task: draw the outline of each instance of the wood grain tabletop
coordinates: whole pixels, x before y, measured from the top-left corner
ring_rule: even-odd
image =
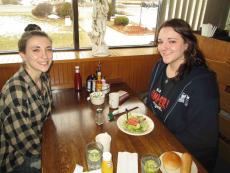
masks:
[[[114,84],[111,88],[112,91],[116,91],[121,90],[128,91],[130,95],[129,99],[119,106],[121,110],[126,108],[130,109],[138,105],[138,109],[133,110],[133,112],[141,113],[150,117],[154,123],[154,127],[153,131],[146,135],[138,136],[129,135],[118,129],[116,122],[117,118],[113,121],[108,121],[108,113],[112,111],[109,107],[108,102],[108,96],[107,94],[103,108],[103,115],[105,120],[102,126],[96,125],[95,120],[96,108],[87,100],[88,94],[84,89],[79,93],[75,93],[74,89],[53,90],[54,109],[52,115],[45,123],[43,128],[42,151],[42,173],[73,173],[76,165],[78,164],[84,167],[84,171],[87,171],[87,166],[85,154],[85,148],[88,143],[95,141],[95,137],[97,134],[106,132],[110,134],[112,138],[111,143],[111,149],[114,171],[116,173],[118,153],[125,151],[133,153],[138,153],[138,172],[140,173],[141,167],[140,162],[141,156],[151,153],[158,156],[167,151],[172,151],[185,152],[187,151],[179,141],[175,137],[157,118],[146,106],[139,98],[135,96],[131,90],[123,83],[119,84]],[[200,163],[193,158],[198,168],[198,173],[205,173],[207,172]]]

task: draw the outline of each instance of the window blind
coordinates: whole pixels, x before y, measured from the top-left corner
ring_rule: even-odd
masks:
[[[203,21],[208,0],[159,0],[161,1],[159,9],[158,26],[159,26],[165,21],[174,18],[180,18],[188,22],[193,30],[199,30],[203,22]]]

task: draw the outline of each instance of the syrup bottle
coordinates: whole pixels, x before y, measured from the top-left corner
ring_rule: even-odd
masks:
[[[79,66],[75,66],[75,70],[74,83],[75,91],[78,91],[76,92],[81,91],[82,87],[82,80],[80,72],[80,67]]]
[[[101,72],[98,72],[98,76],[96,77],[98,77],[96,83],[96,91],[102,91],[102,85],[101,76]]]

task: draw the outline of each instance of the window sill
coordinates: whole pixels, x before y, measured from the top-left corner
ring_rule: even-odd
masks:
[[[109,51],[110,55],[107,57],[117,57],[130,56],[149,55],[157,54],[157,50],[156,47],[149,47],[147,48],[134,48],[116,49],[110,49]],[[106,57],[94,57],[92,54],[91,50],[89,51],[70,51],[54,52],[53,55],[53,59],[54,61],[73,60],[81,60],[93,58],[108,58]],[[21,57],[17,54],[7,54],[3,55],[0,55],[0,64],[10,64],[21,63],[22,61]]]

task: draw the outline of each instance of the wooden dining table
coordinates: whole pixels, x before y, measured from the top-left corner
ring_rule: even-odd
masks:
[[[95,122],[96,109],[87,98],[89,95],[83,87],[82,92],[75,92],[74,89],[53,90],[53,95],[54,107],[51,116],[46,121],[43,127],[42,150],[42,173],[73,173],[75,168],[76,164],[83,166],[85,172],[87,169],[87,165],[85,153],[86,145],[91,142],[94,141],[97,134],[107,132],[111,137],[111,151],[114,169],[114,173],[116,173],[118,156],[118,152],[123,152],[125,151],[138,154],[138,172],[141,173],[141,167],[140,160],[142,155],[149,154],[153,154],[158,156],[167,151],[187,152],[186,148],[180,143],[177,139],[163,124],[154,114],[134,93],[126,84],[122,83],[112,84],[110,92],[122,90],[129,92],[129,98],[118,107],[121,109],[137,107],[139,108],[132,111],[146,115],[154,122],[154,129],[148,134],[141,136],[136,136],[127,134],[120,130],[117,125],[117,117],[120,115],[116,115],[113,121],[108,121],[108,113],[114,110],[109,109],[108,98],[108,94],[106,95],[105,102],[103,106],[103,115],[105,120],[102,125],[97,125]],[[194,158],[193,159],[200,173],[205,173],[207,172],[201,164]]]

